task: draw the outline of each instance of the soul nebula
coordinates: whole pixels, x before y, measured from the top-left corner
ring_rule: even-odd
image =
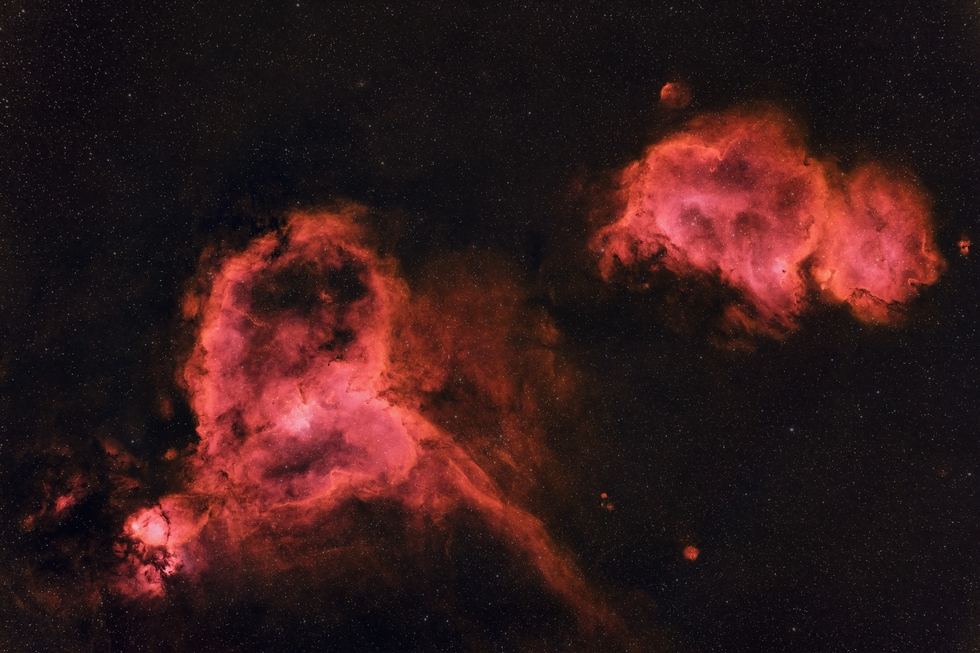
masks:
[[[303,563],[304,551],[323,548],[343,525],[336,515],[351,502],[385,502],[399,506],[402,514],[436,520],[461,510],[475,516],[539,575],[538,582],[582,617],[592,612],[582,580],[555,547],[540,521],[512,502],[454,438],[419,412],[417,401],[405,400],[405,387],[413,382],[407,369],[393,363],[395,323],[410,307],[409,291],[392,266],[367,247],[356,221],[360,208],[331,213],[293,215],[284,230],[261,237],[205,274],[204,292],[189,297],[185,312],[199,319],[197,343],[182,373],[201,440],[187,457],[187,489],[129,517],[118,549],[122,558],[115,589],[128,597],[162,597],[176,581],[192,583],[212,568],[239,559],[267,560],[270,568]]]
[[[848,173],[807,153],[801,131],[787,115],[775,110],[745,111],[698,117],[679,132],[649,147],[643,158],[629,165],[620,175],[622,211],[615,222],[598,231],[592,242],[604,279],[610,279],[618,269],[639,270],[660,266],[681,275],[701,273],[716,276],[742,293],[747,305],[730,313],[749,327],[778,332],[794,325],[795,318],[813,298],[832,303],[847,303],[860,320],[888,323],[899,314],[895,309],[914,295],[919,287],[936,282],[945,264],[933,240],[929,201],[916,179],[874,163],[861,165]]]

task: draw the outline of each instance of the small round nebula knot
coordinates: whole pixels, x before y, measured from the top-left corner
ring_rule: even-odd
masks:
[[[659,97],[659,102],[662,107],[673,110],[677,110],[685,108],[690,104],[692,98],[692,94],[689,86],[681,82],[671,82],[664,85],[661,89]]]

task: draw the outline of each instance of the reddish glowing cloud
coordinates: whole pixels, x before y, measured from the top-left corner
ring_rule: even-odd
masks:
[[[439,341],[422,348],[422,340],[411,333],[413,309],[406,285],[396,277],[393,266],[372,253],[355,222],[358,208],[335,214],[295,214],[283,233],[262,236],[242,252],[228,257],[209,276],[209,287],[199,296],[189,296],[184,313],[200,317],[197,344],[182,374],[198,421],[199,444],[189,458],[189,488],[133,515],[126,522],[118,553],[124,558],[115,588],[125,596],[163,596],[172,578],[194,579],[214,562],[252,553],[277,559],[269,567],[293,563],[290,552],[314,547],[339,526],[330,517],[348,502],[395,501],[407,514],[439,520],[457,510],[479,515],[487,526],[538,570],[542,581],[584,618],[597,614],[578,575],[555,547],[540,521],[507,499],[496,484],[448,432],[426,417],[406,387],[420,382],[440,386],[434,366],[407,365],[406,345],[434,355],[441,351]],[[469,352],[455,355],[460,359],[478,360],[479,346],[470,342]],[[488,386],[499,387],[499,381],[487,379]]]
[[[72,510],[88,493],[88,487],[81,473],[76,472],[68,476],[59,478],[50,478],[42,482],[41,486],[43,490],[44,498],[40,510],[27,516],[22,525],[25,530],[33,530],[44,522],[51,523],[59,521],[68,515]]]
[[[661,106],[673,110],[682,109],[686,107],[691,103],[692,95],[690,88],[686,84],[679,82],[671,82],[666,84],[661,88],[659,101]]]
[[[600,272],[607,281],[619,265],[634,269],[662,266],[678,274],[700,272],[715,275],[741,292],[752,307],[751,315],[737,314],[738,321],[765,329],[790,327],[814,291],[824,302],[847,303],[861,320],[885,322],[893,318],[889,307],[912,298],[918,286],[935,283],[945,264],[933,241],[928,199],[916,180],[889,172],[877,164],[865,164],[847,175],[828,162],[808,156],[800,130],[782,113],[771,111],[733,112],[695,119],[683,130],[651,146],[643,157],[622,171],[620,180],[625,208],[617,221],[598,232],[591,245],[600,255]]]

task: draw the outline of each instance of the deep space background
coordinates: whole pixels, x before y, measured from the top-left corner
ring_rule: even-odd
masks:
[[[0,649],[13,651],[262,650],[577,650],[581,648],[681,651],[972,651],[980,647],[980,358],[977,254],[961,255],[959,240],[980,237],[980,5],[974,2],[821,2],[815,1],[494,3],[9,1],[0,6]],[[101,438],[118,441],[139,464],[134,492],[148,502],[177,486],[182,472],[164,453],[193,444],[195,423],[175,377],[190,337],[179,319],[181,299],[205,249],[218,243],[242,246],[292,209],[329,205],[338,199],[367,205],[380,247],[412,287],[432,260],[454,255],[502,260],[532,304],[552,317],[581,384],[573,426],[555,419],[547,435],[554,469],[524,501],[626,625],[622,642],[588,643],[523,580],[490,581],[519,571],[503,562],[491,535],[479,533],[422,566],[399,562],[404,588],[363,601],[358,587],[270,586],[231,600],[161,613],[117,601],[102,586],[122,519]],[[759,102],[778,105],[806,126],[810,148],[847,166],[869,157],[914,170],[933,199],[936,237],[949,268],[909,306],[907,320],[896,328],[864,325],[842,308],[811,309],[788,336],[725,347],[716,334],[720,290],[665,278],[641,293],[600,281],[586,244],[607,175],[639,157],[646,146],[695,114]],[[53,490],[81,474],[89,485],[70,517],[26,529]],[[670,80],[689,84],[694,100],[683,112],[658,109],[659,89]],[[453,599],[434,601],[441,617],[422,622],[416,596],[445,589]],[[384,508],[365,508],[361,519],[386,527]],[[685,546],[697,546],[698,560],[684,559]]]

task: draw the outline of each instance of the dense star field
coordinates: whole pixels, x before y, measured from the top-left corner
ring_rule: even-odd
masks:
[[[980,236],[980,7],[970,2],[543,3],[12,2],[0,14],[0,651],[366,651],[959,652],[980,647],[980,269],[972,243]]]

